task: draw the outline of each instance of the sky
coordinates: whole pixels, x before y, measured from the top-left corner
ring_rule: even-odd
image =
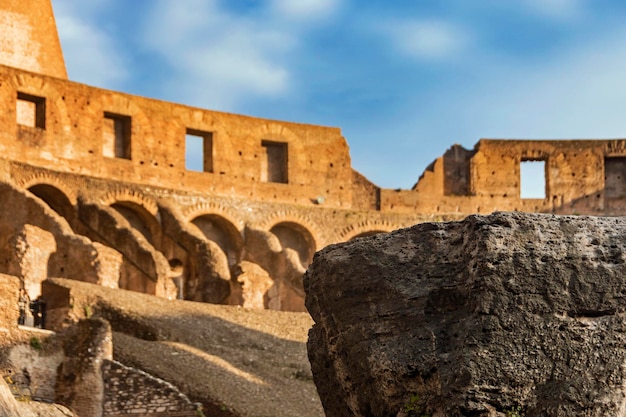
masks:
[[[354,168],[380,187],[411,189],[427,166],[455,143],[470,149],[482,138],[517,139],[601,139],[626,137],[626,2],[613,0],[113,0],[52,0],[70,80],[95,86],[209,109],[259,117],[340,128],[349,146]]]

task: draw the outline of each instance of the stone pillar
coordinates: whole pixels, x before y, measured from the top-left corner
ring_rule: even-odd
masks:
[[[56,252],[57,248],[55,238],[50,232],[29,224],[25,224],[22,229],[18,231],[10,242],[15,252],[15,259],[10,268],[10,273],[19,277],[23,280],[24,286],[32,301],[41,294],[41,282],[45,280],[48,276],[48,262],[52,253]]]
[[[17,303],[20,283],[19,278],[12,276],[0,274],[0,338],[9,333],[17,326],[18,322],[19,312]]]
[[[93,242],[93,246],[97,252],[94,264],[98,280],[97,284],[111,288],[119,288],[120,271],[123,263],[123,256],[121,253],[114,249],[96,242]]]
[[[72,409],[81,417],[102,417],[103,413],[104,387],[102,368],[103,360],[112,360],[112,336],[110,324],[102,319],[84,319],[68,330],[67,336],[63,343],[65,358],[57,373],[56,401]]]

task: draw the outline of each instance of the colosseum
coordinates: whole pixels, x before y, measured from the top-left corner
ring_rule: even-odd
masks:
[[[0,193],[4,208],[0,214],[0,273],[18,276],[33,300],[41,292],[41,282],[48,277],[64,277],[171,298],[290,311],[304,311],[302,277],[315,252],[326,245],[428,221],[459,219],[471,214],[507,210],[569,214],[622,215],[626,206],[626,140],[541,141],[480,139],[472,150],[454,145],[427,167],[411,190],[381,189],[352,168],[348,145],[339,128],[292,123],[220,112],[130,95],[68,81],[50,0],[5,0],[0,3],[0,101],[3,115],[0,119]],[[521,172],[526,163],[541,164],[545,185],[538,199],[522,195]],[[189,169],[184,150],[192,140],[202,145],[203,169]]]

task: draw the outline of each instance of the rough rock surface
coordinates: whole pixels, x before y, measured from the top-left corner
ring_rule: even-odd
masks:
[[[514,213],[495,213],[488,216],[471,216],[460,222],[426,224],[328,247],[317,254],[305,277],[306,304],[316,324],[309,333],[308,350],[316,385],[328,417],[335,416],[625,416],[626,408],[626,218],[569,217]]]

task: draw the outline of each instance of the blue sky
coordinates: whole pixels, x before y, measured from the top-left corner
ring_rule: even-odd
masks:
[[[411,188],[428,164],[456,142],[470,149],[481,138],[549,139],[582,138],[617,138],[626,137],[626,1],[607,0],[168,0],[52,0],[70,79],[105,88],[212,109],[275,119],[340,127],[350,147],[353,167],[378,185],[387,188]]]

